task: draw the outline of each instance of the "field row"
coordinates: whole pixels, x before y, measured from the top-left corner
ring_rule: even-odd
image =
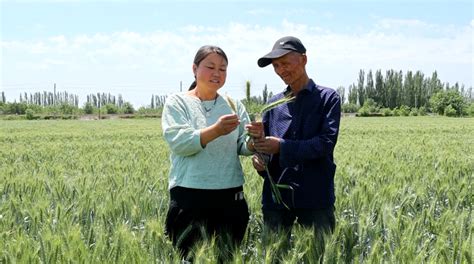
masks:
[[[159,118],[146,120],[44,121],[0,121],[0,263],[52,263],[56,262],[89,263],[168,263],[178,261],[178,256],[163,233],[165,216],[168,204],[167,177],[169,164],[168,149],[162,137]],[[474,156],[474,119],[460,119],[433,117],[353,118],[342,118],[340,135],[335,154],[337,166],[336,181],[336,209],[337,227],[326,248],[325,262],[378,263],[382,262],[409,263],[472,263],[473,227],[472,223]],[[276,258],[292,263],[302,262],[302,252],[312,253],[306,230],[297,228],[292,240],[295,249],[281,256],[273,253],[278,252],[278,243],[263,249],[260,242],[262,220],[260,204],[262,180],[254,171],[248,157],[242,157],[246,180],[245,193],[251,212],[251,220],[244,243],[235,258],[235,263],[269,263]],[[211,263],[215,261],[214,244],[210,241],[196,249],[198,262]]]

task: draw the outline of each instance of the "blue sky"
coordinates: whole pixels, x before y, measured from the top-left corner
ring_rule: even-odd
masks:
[[[9,101],[19,98],[21,92],[51,91],[55,82],[59,91],[67,91],[79,95],[82,105],[88,93],[109,92],[115,95],[121,94],[136,107],[149,104],[151,95],[164,95],[186,89],[193,80],[191,68],[195,53],[200,46],[210,44],[221,46],[230,58],[226,85],[220,91],[236,98],[244,98],[245,82],[250,80],[253,95],[260,95],[265,83],[273,93],[282,90],[284,85],[270,67],[260,68],[256,65],[257,59],[269,51],[276,39],[288,35],[300,37],[308,51],[308,74],[319,84],[335,88],[356,83],[359,70],[385,70],[421,71],[429,77],[435,69],[442,82],[459,83],[468,87],[472,86],[473,70],[473,6],[471,1],[458,0],[450,1],[405,0],[399,1],[325,1],[321,0],[295,1],[262,0],[176,1],[32,1],[0,0],[1,16],[1,82],[0,91],[4,91]]]

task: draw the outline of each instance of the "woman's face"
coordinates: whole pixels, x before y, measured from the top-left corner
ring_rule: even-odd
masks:
[[[193,70],[196,77],[197,86],[210,89],[216,91],[224,85],[226,79],[227,69],[227,61],[223,57],[216,53],[211,53],[197,65],[193,65]]]

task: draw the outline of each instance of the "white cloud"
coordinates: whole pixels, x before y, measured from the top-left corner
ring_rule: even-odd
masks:
[[[347,86],[356,81],[359,69],[416,71],[420,70],[429,76],[436,69],[443,81],[453,83],[457,81],[472,86],[472,46],[473,20],[463,28],[453,28],[448,25],[433,25],[417,20],[382,19],[371,28],[354,33],[340,33],[312,26],[293,23],[284,19],[278,27],[232,23],[218,27],[187,26],[175,31],[160,31],[144,33],[130,32],[118,32],[109,34],[79,35],[71,37],[60,35],[36,41],[2,41],[2,52],[3,86],[8,89],[8,85],[18,83],[26,77],[30,82],[67,83],[82,90],[71,91],[79,94],[110,90],[114,93],[121,93],[136,105],[147,104],[151,94],[164,94],[177,90],[181,81],[185,90],[193,78],[191,68],[195,53],[201,45],[212,44],[222,47],[229,57],[229,73],[224,91],[237,98],[244,97],[244,83],[250,79],[256,95],[267,83],[269,89],[275,92],[281,89],[283,85],[270,67],[262,69],[256,65],[257,59],[269,51],[277,38],[287,35],[298,36],[308,49],[308,74],[321,84],[334,87]],[[121,85],[130,87],[124,90]]]
[[[43,54],[47,53],[50,47],[46,44],[42,42],[38,42],[30,45],[30,49],[31,53],[38,54]]]
[[[246,13],[252,15],[257,16],[261,16],[273,14],[272,13],[269,9],[265,9],[261,8],[259,9],[252,9],[247,11]]]
[[[399,29],[400,27],[421,28],[426,28],[430,26],[430,25],[422,21],[415,19],[396,19],[384,18],[386,19],[381,19],[378,23],[378,25],[382,28],[391,30],[394,29]]]

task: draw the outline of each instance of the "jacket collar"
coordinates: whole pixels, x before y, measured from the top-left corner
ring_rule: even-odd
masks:
[[[270,134],[281,138],[285,135],[288,130],[290,126],[292,121],[292,117],[290,114],[288,104],[285,104],[273,109],[273,116],[272,121],[269,125]],[[299,92],[298,97],[308,95],[316,91],[317,91],[317,86],[312,79],[309,79],[307,85]],[[291,88],[288,86],[282,94],[281,97],[285,96],[291,93]]]
[[[317,86],[313,80],[311,79],[309,79],[308,83],[306,85],[300,92],[300,93],[302,92],[304,93],[311,92],[309,93],[314,92],[317,87]],[[291,89],[290,86],[287,86],[283,93],[283,96],[286,96],[291,93]]]

